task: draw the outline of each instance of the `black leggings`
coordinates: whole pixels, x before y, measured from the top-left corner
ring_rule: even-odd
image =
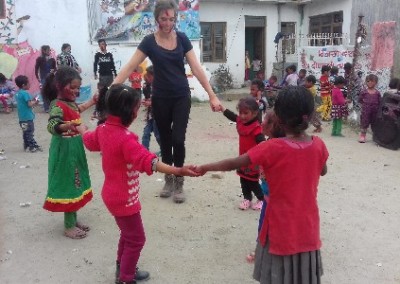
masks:
[[[261,187],[258,181],[253,181],[240,177],[240,181],[243,195],[244,199],[251,201],[252,199],[252,192],[253,192],[257,199],[260,200],[264,200],[264,198]]]
[[[154,118],[158,127],[161,145],[160,144],[162,160],[166,164],[178,167],[183,166],[185,158],[185,138],[191,105],[191,99],[189,95],[184,97],[167,98],[152,97],[152,107]]]

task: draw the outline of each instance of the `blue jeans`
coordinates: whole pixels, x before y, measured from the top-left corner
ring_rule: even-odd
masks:
[[[38,147],[38,146],[35,140],[34,139],[34,125],[33,120],[28,120],[30,121],[20,121],[19,123],[21,128],[23,132],[23,136],[24,150],[28,148],[31,150]]]
[[[147,149],[149,149],[150,143],[151,133],[153,132],[157,142],[159,145],[160,147],[160,138],[158,129],[156,123],[154,119],[149,119],[146,123],[146,124],[143,131],[142,141],[142,145]]]

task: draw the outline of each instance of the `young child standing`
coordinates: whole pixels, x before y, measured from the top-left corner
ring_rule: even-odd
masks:
[[[297,85],[300,86],[304,86],[305,84],[306,77],[307,71],[304,69],[300,69],[298,75]]]
[[[321,106],[316,110],[321,113],[322,120],[327,121],[331,120],[330,119],[331,110],[332,106],[331,93],[331,85],[329,81],[329,76],[330,66],[326,65],[325,65],[321,68],[320,87],[320,94],[322,102]]]
[[[332,108],[331,115],[333,119],[332,131],[331,136],[338,136],[343,137],[343,134],[341,133],[342,127],[342,119],[347,117],[348,113],[347,103],[342,90],[345,86],[346,82],[345,78],[341,76],[336,76],[334,86],[332,90]]]
[[[259,164],[263,168],[268,180],[270,195],[256,249],[253,278],[261,283],[274,283],[276,279],[290,279],[289,283],[304,283],[301,279],[309,279],[308,283],[316,284],[321,283],[322,265],[320,250],[321,246],[319,212],[317,202],[317,197],[319,177],[325,175],[327,171],[326,163],[329,154],[323,141],[318,136],[309,136],[306,132],[311,114],[314,110],[314,101],[312,95],[304,87],[290,87],[283,89],[279,94],[275,106],[275,112],[285,132],[286,137],[269,140],[256,146],[240,156],[197,167],[196,171],[201,175],[208,171],[227,171],[253,164]]]
[[[317,90],[315,86],[316,82],[316,79],[314,75],[310,75],[306,77],[304,88],[305,87],[306,87],[314,97],[314,103],[315,105],[315,100],[317,96]],[[312,131],[315,133],[319,133],[322,132],[322,124],[319,117],[319,113],[316,111],[316,107],[315,110],[312,115],[310,121],[310,123],[316,128]]]
[[[297,86],[299,77],[297,73],[296,72],[297,69],[295,65],[289,65],[291,66],[287,67],[287,74],[288,74],[286,78],[285,79],[285,86]]]
[[[7,80],[7,79],[4,74],[0,73],[0,100],[3,105],[3,108],[6,113],[11,113],[11,109],[8,104],[8,100],[12,98],[15,95],[16,91],[14,86],[11,81],[12,80]]]
[[[77,130],[77,126],[81,124],[80,113],[86,110],[90,107],[95,104],[96,97],[82,104],[78,105],[75,101],[80,89],[81,83],[81,78],[76,70],[71,67],[64,66],[59,68],[55,75],[50,73],[43,87],[43,94],[50,102],[50,115],[47,127],[52,136],[49,152],[48,169],[48,191],[43,208],[52,212],[64,212],[64,224],[65,230],[64,235],[69,238],[78,239],[86,237],[86,232],[89,231],[89,227],[77,221],[77,211],[92,199],[92,193],[90,177],[81,135]]]
[[[137,135],[127,129],[137,117],[140,104],[140,94],[133,89],[122,84],[116,84],[111,86],[106,95],[106,107],[108,115],[105,124],[99,126],[93,131],[85,131],[80,127],[86,149],[93,151],[102,151],[102,166],[105,176],[102,192],[102,198],[106,206],[114,218],[121,232],[118,246],[117,259],[117,278],[116,283],[135,283],[137,277],[136,266],[145,242],[145,235],[140,212],[141,206],[139,199],[139,174],[144,172],[149,175],[158,171],[163,173],[184,176],[194,176],[198,175],[187,166],[179,168],[167,165],[158,160],[157,156],[150,152],[139,143]]]
[[[130,83],[131,81],[131,87],[136,90],[140,93],[141,93],[142,89],[142,76],[138,69],[136,69],[130,74],[129,79]],[[140,67],[139,67],[140,69],[142,68]]]
[[[239,111],[239,115],[236,114],[222,106],[223,113],[225,117],[234,122],[236,122],[236,126],[239,137],[239,155],[244,154],[253,147],[265,140],[260,123],[257,118],[259,111],[259,105],[253,97],[249,97],[240,99],[237,106],[237,110]],[[260,175],[259,166],[256,164],[249,164],[238,169],[237,173],[240,177],[240,181],[244,200],[240,203],[239,208],[243,210],[246,210],[251,207],[255,210],[261,210],[264,197],[259,182]],[[258,201],[252,204],[253,192]]]
[[[15,78],[15,82],[19,89],[15,96],[17,104],[19,123],[21,128],[23,132],[23,145],[24,151],[28,151],[32,153],[38,151],[42,151],[41,147],[37,143],[34,138],[34,124],[35,114],[33,111],[33,107],[39,103],[39,100],[35,99],[32,99],[31,95],[28,92],[30,84],[27,76],[20,75]]]
[[[360,92],[359,97],[359,102],[361,106],[361,110],[360,121],[361,131],[359,139],[359,143],[366,143],[366,135],[368,127],[375,121],[378,111],[381,99],[381,93],[375,88],[378,82],[378,78],[375,74],[371,74],[366,77],[366,84],[367,88]]]
[[[262,96],[265,88],[264,85],[263,81],[259,79],[255,79],[251,81],[250,91],[250,95],[255,99],[259,106],[259,112],[257,116],[258,119],[261,124],[263,116],[265,113],[268,105],[264,98]]]
[[[153,116],[151,104],[152,88],[152,84],[154,77],[154,73],[153,66],[146,67],[146,73],[144,77],[145,83],[143,89],[144,101],[143,99],[142,104],[147,108],[146,113],[146,117],[145,119],[146,123],[144,129],[143,128],[142,145],[149,150],[150,144],[151,133],[153,132],[159,147],[161,142],[157,126]]]

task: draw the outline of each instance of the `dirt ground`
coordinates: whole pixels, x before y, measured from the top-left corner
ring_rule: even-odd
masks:
[[[43,153],[23,153],[22,148],[22,136],[18,124],[16,111],[9,115],[0,112],[0,149],[4,149],[7,159],[0,160],[0,283],[113,283],[118,232],[115,222],[102,203],[100,193],[103,177],[98,153],[87,153],[95,199],[78,212],[79,219],[93,228],[86,239],[74,240],[63,237],[63,215],[47,212],[41,208],[46,194],[48,150],[50,135],[46,130],[47,114],[37,111],[35,138],[44,149]],[[365,144],[358,144],[356,133],[345,127],[344,138],[330,137],[330,125],[326,124],[321,135],[329,148],[328,174],[321,178],[319,189],[319,203],[321,220],[322,250],[324,270],[323,283],[400,283],[400,188],[399,183],[400,151],[392,151],[375,145],[371,140]],[[237,207],[241,199],[240,194],[239,179],[233,171],[222,175],[221,179],[214,178],[209,174],[199,178],[187,178],[185,184],[187,202],[183,204],[174,204],[171,199],[159,199],[158,193],[162,185],[162,174],[141,175],[141,190],[142,214],[147,237],[147,242],[141,256],[139,266],[152,274],[148,284],[231,283],[237,284],[256,283],[252,279],[252,265],[246,262],[245,256],[254,249],[259,213],[252,210],[240,211]],[[237,155],[238,150],[236,129],[222,114],[210,112],[208,104],[197,104],[192,107],[191,119],[187,135],[187,163],[199,164]],[[140,118],[130,128],[141,136],[143,126],[143,111]],[[83,115],[84,120],[92,129],[95,125],[89,121],[90,110]],[[236,101],[224,102],[227,107],[235,109]],[[153,137],[151,148],[158,151]]]

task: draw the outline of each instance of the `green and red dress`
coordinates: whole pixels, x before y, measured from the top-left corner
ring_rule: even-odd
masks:
[[[56,212],[76,212],[93,198],[91,184],[87,162],[81,135],[76,131],[61,132],[59,128],[60,124],[71,122],[75,122],[80,123],[81,120],[78,105],[74,102],[69,102],[57,99],[51,102],[51,106],[49,122],[47,127],[52,136],[49,152],[48,167],[48,190],[45,202],[43,208],[49,211]]]

